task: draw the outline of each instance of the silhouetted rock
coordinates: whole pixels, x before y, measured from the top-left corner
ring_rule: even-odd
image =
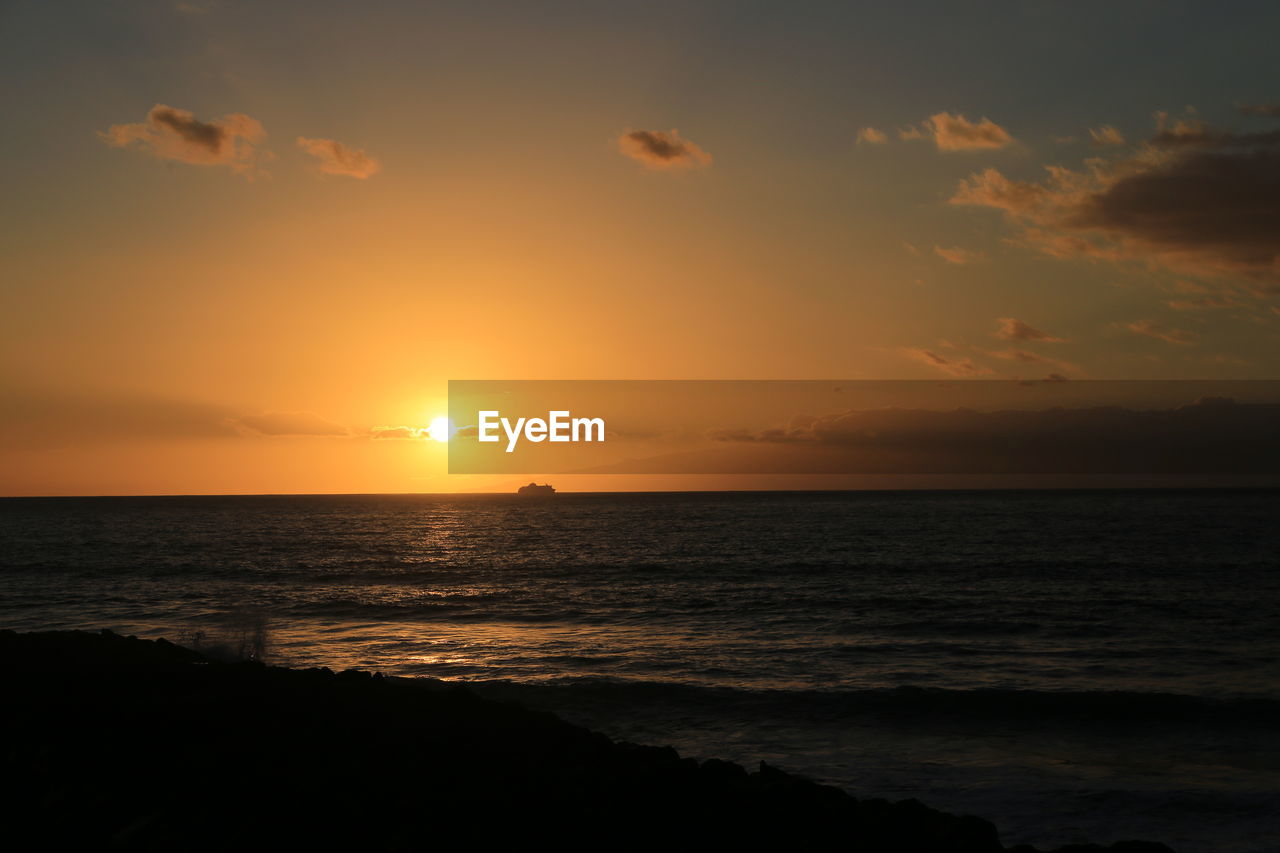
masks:
[[[23,634],[0,632],[0,663],[7,690],[0,712],[7,738],[5,771],[20,789],[4,801],[0,831],[11,849],[89,849],[172,850],[318,846],[371,850],[408,850],[440,847],[441,833],[462,834],[481,849],[542,841],[566,849],[775,847],[779,849],[882,851],[897,853],[1000,853],[996,828],[982,818],[952,816],[914,801],[861,800],[762,763],[754,774],[728,761],[682,759],[674,749],[615,742],[552,715],[478,697],[468,689],[354,671],[287,670],[250,662],[222,663],[163,641],[74,632]],[[1163,845],[1121,841],[1110,853],[1169,853]],[[1087,845],[1058,852],[1102,851]]]

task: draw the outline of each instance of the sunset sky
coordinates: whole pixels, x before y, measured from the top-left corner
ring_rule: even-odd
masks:
[[[447,476],[443,444],[390,436],[387,428],[421,429],[447,410],[447,379],[1274,379],[1280,339],[1280,95],[1275,46],[1280,7],[1272,3],[521,3],[5,2],[0,10],[4,113],[0,494],[454,491],[491,482]]]

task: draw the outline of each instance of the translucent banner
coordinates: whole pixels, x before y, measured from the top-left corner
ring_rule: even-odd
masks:
[[[865,380],[689,381],[536,381],[456,380],[449,382],[449,472],[457,474],[1271,474],[1280,472],[1280,381],[869,381]]]

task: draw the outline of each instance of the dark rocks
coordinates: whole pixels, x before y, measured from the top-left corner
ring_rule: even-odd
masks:
[[[995,827],[980,818],[949,815],[915,801],[861,800],[762,763],[754,774],[728,761],[683,759],[671,748],[618,743],[544,713],[480,698],[465,687],[430,685],[357,671],[285,670],[254,663],[220,663],[166,642],[72,632],[21,635],[0,631],[0,667],[8,689],[0,710],[7,778],[20,781],[18,793],[0,802],[0,835],[11,849],[75,849],[180,850],[315,846],[373,850],[411,850],[440,846],[441,833],[462,834],[479,849],[551,843],[562,849],[724,849],[730,847],[910,853],[1001,853]],[[1110,853],[1168,853],[1164,846],[1122,841]]]

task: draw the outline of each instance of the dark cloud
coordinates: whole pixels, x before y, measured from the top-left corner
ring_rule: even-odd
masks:
[[[985,256],[983,252],[975,250],[968,250],[961,247],[946,248],[939,246],[935,246],[934,251],[936,255],[949,263],[957,265],[964,265],[974,263],[983,260]]]
[[[759,431],[712,430],[709,438],[724,444],[770,445],[802,449],[789,460],[806,466],[822,459],[830,473],[1273,473],[1280,472],[1280,446],[1273,438],[1280,426],[1280,404],[1241,404],[1225,398],[1207,398],[1174,409],[1144,410],[1110,407],[998,411],[891,409],[856,411],[795,420],[789,426]],[[779,470],[787,470],[788,454],[774,457]],[[1053,375],[1044,381],[1061,381]]]
[[[694,168],[710,165],[713,157],[691,141],[681,138],[678,131],[673,129],[669,132],[641,130],[624,133],[619,139],[619,146],[622,153],[642,163],[648,167],[657,169]]]
[[[1238,106],[1238,111],[1242,114],[1248,116],[1256,116],[1280,118],[1280,104],[1246,104]]]
[[[1021,229],[1017,241],[1059,258],[1084,257],[1099,260],[1134,260],[1206,277],[1231,278],[1250,282],[1257,297],[1280,291],[1280,132],[1242,134],[1218,131],[1198,122],[1180,121],[1172,124],[1162,117],[1156,134],[1131,156],[1110,161],[1091,161],[1083,171],[1048,167],[1049,178],[1042,183],[1014,181],[992,168],[964,179],[952,199],[952,204],[989,206],[1002,210]]]
[[[251,171],[262,154],[257,146],[266,135],[261,124],[247,115],[236,113],[208,122],[199,121],[191,112],[158,104],[150,110],[145,121],[140,123],[114,125],[99,136],[113,147],[134,147],[161,158],[199,165],[225,165],[241,173]]]

